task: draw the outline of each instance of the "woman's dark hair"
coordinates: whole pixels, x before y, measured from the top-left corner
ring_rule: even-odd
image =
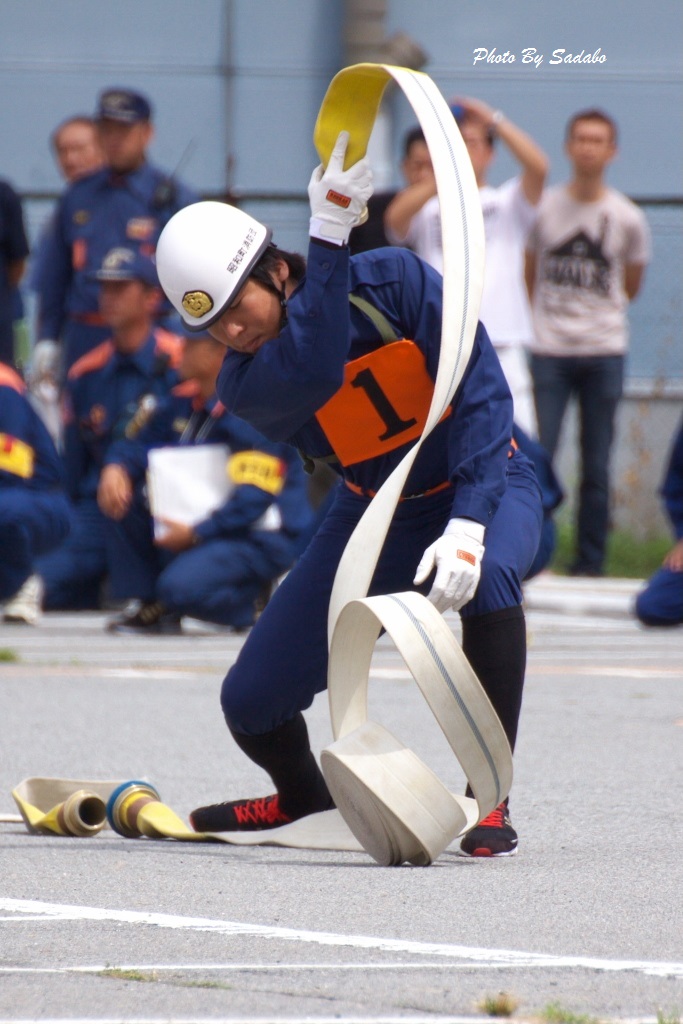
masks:
[[[280,249],[271,243],[265,251],[257,263],[249,276],[265,287],[279,294],[279,289],[274,285],[271,275],[276,269],[279,262],[285,262],[289,269],[290,275],[295,282],[299,283],[305,275],[306,265],[304,257],[297,253],[293,253]]]

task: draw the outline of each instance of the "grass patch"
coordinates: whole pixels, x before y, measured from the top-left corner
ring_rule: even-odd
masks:
[[[20,658],[16,651],[9,648],[0,648],[0,662],[13,663],[19,662]]]
[[[148,983],[159,981],[158,975],[153,972],[147,973],[132,969],[128,970],[113,968],[108,968],[97,973],[99,976],[113,978],[118,980],[142,982]]]
[[[656,1014],[657,1024],[681,1024],[681,1019],[680,1014],[677,1010],[673,1010],[668,1014],[660,1009],[658,1009]]]
[[[608,540],[605,572],[607,576],[622,578],[647,579],[660,567],[664,557],[673,545],[673,539],[666,537],[658,537],[642,540],[625,531],[614,530],[610,534]],[[574,529],[572,524],[557,522],[557,547],[550,567],[555,573],[566,574],[574,558]]]
[[[551,1003],[541,1011],[541,1019],[549,1024],[600,1024],[599,1019],[587,1014],[576,1014],[557,1003]]]
[[[215,989],[229,991],[234,989],[232,985],[220,982],[207,980],[197,981],[191,981],[172,977],[162,978],[155,972],[145,972],[134,969],[107,968],[97,973],[101,977],[112,978],[116,980],[130,981],[147,983],[154,982],[179,987],[206,989]]]
[[[506,1018],[511,1017],[519,1006],[519,1002],[515,997],[508,993],[502,991],[495,995],[488,995],[478,1004],[478,1009],[491,1017],[499,1017]]]
[[[177,980],[172,983],[184,987],[206,989],[215,989],[229,991],[233,990],[234,986],[226,983],[211,981],[179,981]]]

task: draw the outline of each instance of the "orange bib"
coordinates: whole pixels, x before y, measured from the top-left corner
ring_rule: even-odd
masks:
[[[423,431],[433,394],[434,383],[427,371],[424,354],[413,341],[403,340],[390,343],[346,364],[343,384],[333,397],[317,412],[316,417],[341,464],[347,466],[385,454],[419,437]],[[450,415],[450,407],[442,418]]]

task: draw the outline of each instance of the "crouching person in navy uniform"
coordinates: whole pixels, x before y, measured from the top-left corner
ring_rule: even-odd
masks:
[[[661,491],[666,512],[671,523],[676,541],[664,558],[662,566],[649,580],[646,586],[637,596],[635,603],[635,614],[642,624],[648,626],[674,626],[683,624],[683,424],[682,420],[672,446],[667,469]]]
[[[182,338],[153,326],[153,317],[158,301],[158,281],[153,261],[133,248],[117,248],[108,253],[95,276],[100,283],[100,310],[110,327],[111,337],[76,362],[69,372],[64,393],[64,455],[67,487],[74,509],[74,526],[65,544],[37,564],[45,586],[44,605],[46,609],[99,609],[104,581],[126,573],[126,566],[108,556],[109,522],[97,506],[97,488],[106,453],[113,439],[137,433],[148,414],[150,407],[179,381],[177,370],[183,348]]]
[[[0,363],[0,603],[4,603],[4,620],[36,624],[39,618],[43,585],[34,570],[35,559],[58,546],[68,534],[71,520],[69,503],[65,494],[62,465],[52,440],[44,424],[28,400],[24,383],[15,371],[7,365]]]
[[[250,426],[230,413],[215,395],[215,383],[226,350],[207,333],[187,336],[179,373],[184,380],[161,402],[135,440],[119,440],[108,450],[97,494],[101,510],[116,522],[121,558],[127,567],[125,592],[111,593],[113,598],[137,598],[136,606],[108,623],[108,630],[119,633],[178,633],[183,614],[240,630],[252,626],[256,617],[256,600],[269,591],[269,585],[294,563],[300,539],[313,517],[307,494],[307,481],[300,458],[288,445],[269,443]],[[165,518],[162,532],[155,539],[152,519],[143,489],[150,449],[165,446],[217,445],[227,447],[225,472],[233,487],[224,503],[193,526]]]
[[[208,330],[229,349],[217,383],[218,398],[272,440],[285,440],[314,458],[334,459],[343,482],[322,525],[257,622],[223,684],[221,706],[236,744],[271,776],[277,791],[272,797],[215,804],[192,812],[192,826],[201,831],[270,828],[331,806],[330,794],[311,750],[303,712],[327,685],[327,616],[333,580],[346,543],[371,500],[422,431],[433,392],[440,350],[443,284],[441,276],[409,250],[386,248],[349,257],[348,234],[361,218],[371,191],[371,173],[366,158],[343,171],[348,135],[341,133],[326,170],[316,168],[308,188],[312,212],[308,261],[271,245],[271,232],[240,210],[218,203],[198,203],[176,214],[161,235],[156,256],[161,284],[190,330]],[[429,597],[439,610],[458,609],[462,619],[464,648],[514,747],[525,675],[526,639],[521,583],[537,551],[542,514],[539,490],[532,465],[512,442],[512,399],[497,357],[483,327],[479,325],[469,363],[449,410],[421,446],[394,514],[370,589],[372,595],[416,589]],[[517,850],[517,837],[504,802],[461,841],[466,854],[509,855]],[[382,324],[403,340],[383,344]]]

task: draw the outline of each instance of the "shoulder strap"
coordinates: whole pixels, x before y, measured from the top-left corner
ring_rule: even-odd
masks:
[[[387,344],[399,340],[400,336],[396,332],[386,317],[367,300],[353,293],[349,293],[349,302],[363,312],[371,321],[379,333],[383,344]]]

